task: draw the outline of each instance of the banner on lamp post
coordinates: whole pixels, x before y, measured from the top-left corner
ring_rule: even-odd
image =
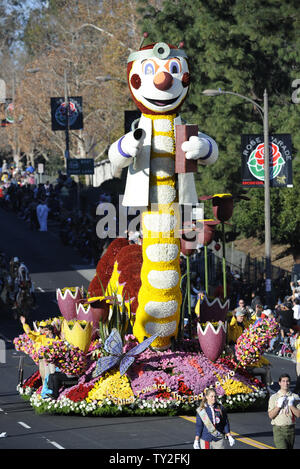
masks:
[[[65,131],[67,123],[67,106],[64,97],[51,97],[51,115],[52,131]],[[83,129],[83,122],[82,101],[82,97],[69,97],[69,130],[79,130]]]
[[[75,158],[71,158],[67,159],[67,174],[70,175],[93,175],[94,173],[94,159],[88,158],[79,159]]]
[[[290,134],[275,134],[269,136],[269,157],[270,179],[270,187],[293,187],[292,172],[292,140]],[[242,166],[242,185],[252,187],[264,187],[264,139],[263,135],[253,134],[242,135],[241,140]]]

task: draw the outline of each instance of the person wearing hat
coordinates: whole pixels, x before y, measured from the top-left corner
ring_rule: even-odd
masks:
[[[272,312],[272,310],[266,306],[265,306],[262,312],[261,317],[263,319],[269,317]]]
[[[237,308],[229,324],[228,323],[227,336],[227,341],[229,345],[231,345],[235,344],[237,340],[244,331],[245,329],[249,327],[252,322],[251,320],[247,319],[247,313],[245,308]]]
[[[39,332],[32,331],[28,324],[26,324],[26,319],[24,316],[20,316],[20,321],[22,324],[24,331],[29,338],[33,341],[36,352],[39,354],[39,349],[43,346],[49,345],[60,338],[54,335],[54,329],[44,321],[39,322]],[[39,356],[39,371],[43,382],[44,382],[45,376],[51,372],[53,372],[52,368],[44,359],[44,358]]]

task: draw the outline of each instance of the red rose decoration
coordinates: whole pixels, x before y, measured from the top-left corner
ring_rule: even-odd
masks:
[[[277,163],[277,161],[281,155],[280,154],[279,149],[277,145],[273,143],[269,144],[269,165],[274,167]],[[262,144],[259,144],[257,148],[256,147],[255,157],[259,165],[264,166],[264,143],[260,143]]]

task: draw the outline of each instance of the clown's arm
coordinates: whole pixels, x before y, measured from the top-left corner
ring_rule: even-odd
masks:
[[[186,154],[186,159],[194,159],[198,160],[200,164],[205,165],[210,165],[216,162],[218,158],[218,147],[215,141],[210,137],[203,133],[198,133],[198,136],[191,136],[188,141],[183,142],[182,149]]]
[[[142,148],[145,132],[139,128],[126,134],[117,141],[112,144],[109,149],[108,156],[112,164],[113,168],[113,174],[117,173],[121,169],[125,168],[131,164],[134,158],[138,156]]]

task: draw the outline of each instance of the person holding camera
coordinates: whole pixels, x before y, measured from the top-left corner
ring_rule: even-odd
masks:
[[[282,374],[279,378],[279,382],[280,390],[276,393],[270,396],[268,407],[268,415],[271,420],[271,424],[273,427],[273,433],[274,443],[277,449],[293,449],[295,438],[295,419],[300,417],[300,400],[298,395],[289,391],[290,383],[290,376],[287,374]]]

